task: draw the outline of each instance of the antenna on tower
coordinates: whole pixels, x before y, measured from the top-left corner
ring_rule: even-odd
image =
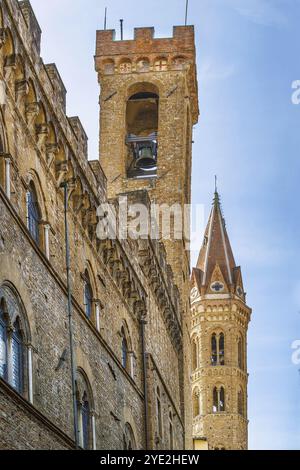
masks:
[[[187,26],[188,16],[189,0],[186,0],[186,4],[185,19],[185,26]]]
[[[107,28],[107,7],[105,7],[105,11],[104,22],[104,30],[108,29]]]
[[[122,19],[120,19],[120,26],[121,40],[123,40],[123,24],[124,20]]]

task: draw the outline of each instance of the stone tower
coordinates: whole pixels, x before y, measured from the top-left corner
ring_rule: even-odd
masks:
[[[115,30],[97,31],[97,39],[95,65],[101,89],[100,102],[100,161],[108,180],[108,194],[112,199],[119,195],[146,189],[152,202],[170,207],[177,203],[182,210],[191,200],[191,172],[192,130],[198,119],[198,96],[195,57],[194,27],[190,26],[176,26],[172,38],[154,38],[154,28],[136,28],[133,40],[115,40]],[[189,299],[190,257],[186,240],[189,235],[187,230],[179,239],[162,240],[166,249],[168,262],[172,269],[175,282],[179,290],[181,303],[181,325],[183,338],[182,377],[182,412],[185,416],[187,447],[191,446],[191,431],[192,420],[190,402],[190,312]]]
[[[205,233],[196,268],[193,269],[191,291],[191,307],[192,327],[191,331],[192,349],[192,371],[193,433],[194,440],[207,439],[209,450],[246,450],[248,445],[247,392],[247,331],[252,311],[246,304],[246,296],[243,285],[241,270],[235,263],[220,205],[219,195],[216,191],[212,210]]]

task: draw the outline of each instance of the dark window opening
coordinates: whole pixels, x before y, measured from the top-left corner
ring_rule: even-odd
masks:
[[[155,177],[157,173],[158,139],[158,124],[159,96],[151,92],[141,92],[135,94],[130,97],[127,103],[126,119],[127,131],[126,143],[127,147],[127,176],[130,178]]]

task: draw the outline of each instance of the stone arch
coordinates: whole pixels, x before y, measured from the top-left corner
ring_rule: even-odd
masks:
[[[114,74],[115,70],[115,61],[112,59],[107,59],[102,62],[102,68],[105,75],[110,75]]]
[[[148,72],[150,69],[150,62],[148,58],[146,57],[141,57],[139,58],[138,58],[135,64],[136,66],[136,70],[139,72]]]
[[[188,62],[188,58],[186,56],[182,55],[176,55],[172,60],[172,68],[176,70],[183,70],[186,66]]]
[[[10,319],[10,323],[13,325],[19,317],[19,319],[22,333],[24,338],[27,343],[31,343],[31,331],[30,324],[26,310],[22,299],[17,289],[13,283],[7,280],[1,283],[0,292],[0,300],[4,302],[4,306],[8,314],[10,314],[9,310],[7,306],[7,301],[5,298],[5,292],[10,292],[12,296],[16,301],[15,310],[11,312]]]
[[[138,437],[139,435],[131,410],[132,409],[125,405],[124,407],[124,411],[123,422],[125,426],[127,422],[128,423],[129,423],[133,431],[135,438],[136,436],[136,443],[138,448]]]
[[[47,201],[44,190],[43,189],[41,181],[38,174],[37,173],[34,169],[32,169],[27,172],[25,179],[28,189],[31,183],[34,187],[37,195],[39,207],[41,212],[41,220],[43,221],[47,221],[48,219],[48,209],[46,201]]]

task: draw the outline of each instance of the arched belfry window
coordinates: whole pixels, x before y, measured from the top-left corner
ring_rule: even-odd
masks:
[[[225,390],[223,386],[219,387],[214,387],[213,392],[213,413],[225,412]]]
[[[32,391],[30,388],[32,383],[31,377],[29,377],[28,363],[29,350],[28,345],[29,336],[27,323],[21,302],[16,293],[6,285],[0,286],[0,377],[11,385],[19,394],[27,396],[31,401]]]
[[[244,416],[244,397],[243,390],[240,388],[238,392],[237,402],[238,404],[238,414],[242,416]]]
[[[244,370],[244,348],[243,339],[241,335],[240,335],[238,339],[238,367],[242,370]]]
[[[223,332],[217,334],[213,333],[211,337],[211,364],[214,366],[224,366],[225,364],[225,337]]]
[[[159,108],[159,96],[157,90],[151,85],[143,84],[138,91],[132,94],[127,101],[126,116],[126,121],[127,135],[126,139],[127,149],[127,160],[126,165],[128,178],[134,178],[153,177],[157,175],[158,130]]]
[[[93,292],[89,274],[87,270],[86,270],[84,274],[84,307],[86,316],[91,320],[92,319],[93,309]]]
[[[192,367],[193,371],[196,371],[198,367],[199,363],[198,358],[198,340],[195,336],[192,341]]]
[[[27,195],[27,226],[30,233],[33,239],[37,245],[40,245],[40,232],[41,214],[38,202],[37,194],[33,183],[31,183],[28,190]]]
[[[78,369],[76,380],[76,395],[77,403],[78,423],[78,427],[79,443],[82,448],[86,450],[93,448],[93,427],[92,416],[93,402],[90,387],[86,378],[82,371]]]
[[[193,395],[193,417],[195,418],[199,416],[200,414],[200,395],[199,390],[198,388],[194,390]]]

